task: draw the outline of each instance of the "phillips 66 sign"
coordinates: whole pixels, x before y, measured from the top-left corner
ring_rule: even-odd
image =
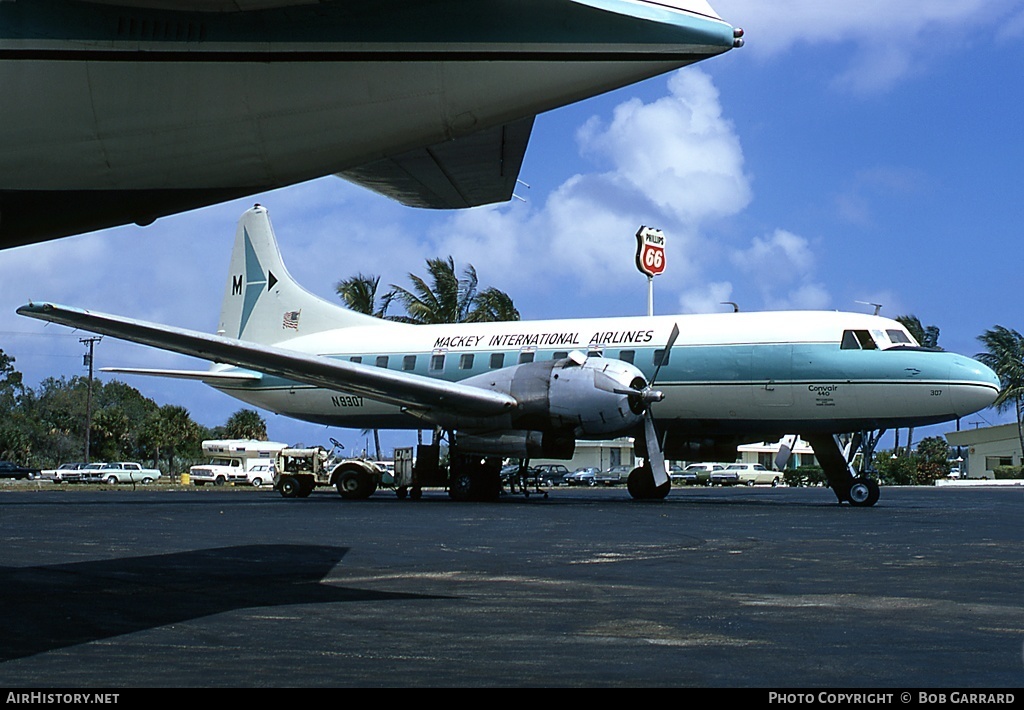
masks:
[[[639,270],[650,277],[662,274],[665,269],[665,238],[662,231],[647,227],[642,225],[636,234],[637,241],[636,264]]]

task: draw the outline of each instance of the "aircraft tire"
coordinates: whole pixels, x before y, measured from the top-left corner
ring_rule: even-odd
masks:
[[[857,477],[852,483],[848,495],[848,499],[851,505],[857,507],[870,507],[876,504],[880,496],[879,484],[875,480],[865,477]]]
[[[463,502],[472,500],[472,478],[467,470],[452,475],[449,484],[449,497],[457,501]]]
[[[630,473],[627,480],[627,489],[631,497],[636,500],[657,500],[664,499],[668,494],[671,488],[671,480],[659,486],[654,486],[653,475],[648,466],[634,468]]]

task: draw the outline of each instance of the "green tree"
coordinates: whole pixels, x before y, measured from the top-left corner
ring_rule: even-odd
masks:
[[[361,274],[339,281],[336,285],[336,292],[348,308],[357,312],[381,318],[385,318],[393,296],[392,292],[383,295],[378,303],[377,296],[380,276],[372,276]]]
[[[507,293],[492,287],[480,292],[477,296],[475,306],[467,320],[471,322],[496,322],[517,321],[521,319],[520,313],[515,307],[511,297]]]
[[[21,373],[14,368],[15,359],[0,350],[0,458],[13,459],[20,462],[28,461],[31,453],[31,440],[27,430],[29,422],[25,420],[21,409],[25,402],[25,389],[23,385]]]
[[[918,342],[923,347],[942,350],[938,343],[940,329],[935,325],[924,326],[920,320],[916,315],[904,315],[902,316],[897,316],[895,320],[903,325]]]
[[[418,324],[431,324],[494,321],[500,317],[518,321],[519,314],[508,295],[494,288],[478,293],[478,277],[475,269],[471,264],[464,270],[462,278],[457,277],[454,259],[450,256],[446,259],[436,258],[427,260],[428,279],[409,273],[412,289],[392,285],[392,296],[404,305],[407,315],[395,319]]]
[[[1024,455],[1024,336],[1015,330],[998,325],[980,335],[979,339],[987,350],[975,357],[995,372],[1000,381],[1000,390],[994,404],[1000,413],[1012,408],[1015,412],[1019,441]]]
[[[175,474],[175,457],[180,456],[195,459],[201,454],[201,429],[192,419],[187,410],[183,407],[175,405],[165,405],[159,408],[158,416],[160,420],[158,426],[165,442],[164,449],[167,453],[168,473]]]
[[[254,439],[264,441],[268,439],[266,422],[255,410],[247,409],[241,409],[231,415],[224,426],[224,434],[227,439]]]
[[[936,480],[948,477],[950,469],[949,460],[949,445],[943,437],[925,437],[918,445],[916,454],[917,462],[917,483],[924,485],[931,485]]]

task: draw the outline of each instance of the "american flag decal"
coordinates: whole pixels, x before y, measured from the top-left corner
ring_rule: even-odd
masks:
[[[298,328],[301,311],[284,312],[282,324],[283,328],[297,330]]]

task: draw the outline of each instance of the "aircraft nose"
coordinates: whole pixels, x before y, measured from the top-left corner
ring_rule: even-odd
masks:
[[[950,381],[952,385],[952,402],[955,414],[960,418],[991,406],[997,397],[1001,388],[998,376],[989,368],[983,364],[970,358],[960,356],[951,364]]]

